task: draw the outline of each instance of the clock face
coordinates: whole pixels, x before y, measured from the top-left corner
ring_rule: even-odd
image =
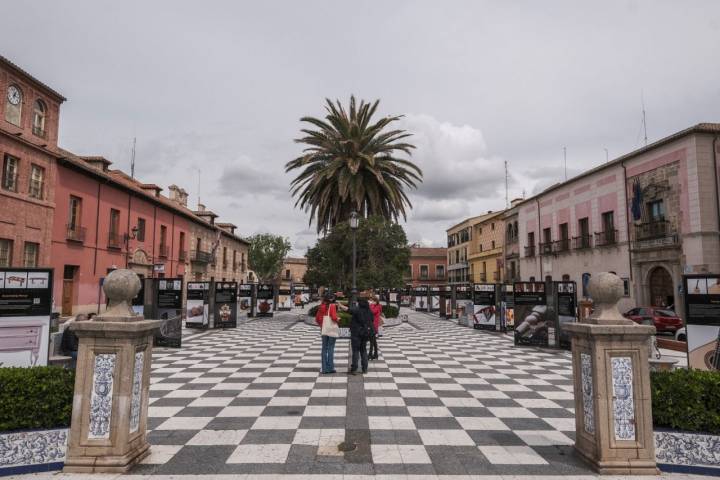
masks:
[[[18,105],[22,99],[22,95],[20,91],[16,86],[12,85],[8,88],[7,97],[9,101],[12,105]]]

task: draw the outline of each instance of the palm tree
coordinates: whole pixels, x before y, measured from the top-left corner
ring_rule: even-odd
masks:
[[[318,232],[326,232],[338,223],[348,220],[353,209],[365,217],[377,215],[389,220],[397,221],[399,217],[406,219],[406,209],[413,207],[405,192],[406,187],[415,188],[422,180],[422,171],[413,162],[395,156],[400,152],[409,156],[415,146],[402,140],[412,135],[403,130],[385,130],[387,126],[401,118],[401,116],[387,116],[371,124],[371,119],[377,108],[379,100],[371,104],[363,101],[357,107],[355,97],[351,96],[348,113],[338,100],[334,103],[327,98],[325,108],[327,112],[324,120],[304,116],[300,121],[309,123],[318,129],[301,129],[305,136],[294,141],[307,145],[302,155],[286,164],[286,172],[297,169],[303,169],[291,183],[291,194],[298,198],[295,205],[305,210],[310,210],[310,224],[316,219]]]

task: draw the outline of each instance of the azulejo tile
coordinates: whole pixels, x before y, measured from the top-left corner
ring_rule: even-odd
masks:
[[[592,362],[591,357],[588,353],[580,352],[581,366],[581,380],[583,400],[583,418],[584,430],[593,436],[595,432],[594,415],[594,390],[593,385]]]
[[[614,357],[611,360],[612,378],[613,402],[614,435],[616,440],[635,440],[635,419],[633,389],[633,367],[631,357]]]
[[[114,375],[116,360],[116,354],[113,353],[95,354],[93,378],[93,388],[90,401],[90,413],[89,432],[88,437],[92,439],[105,439],[109,438],[112,407],[112,402]]]
[[[67,429],[58,429],[54,430],[45,430],[0,434],[0,471],[5,468],[39,465],[61,462],[65,460],[68,431]]]

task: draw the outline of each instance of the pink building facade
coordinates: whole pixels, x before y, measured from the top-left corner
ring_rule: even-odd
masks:
[[[580,294],[585,295],[583,286],[594,272],[613,271],[625,280],[625,296],[620,305],[621,310],[637,306],[674,306],[677,312],[683,313],[682,274],[687,273],[720,273],[720,236],[717,157],[719,152],[720,124],[701,124],[670,136],[555,186],[517,205],[520,269],[523,280],[573,280],[578,283]]]

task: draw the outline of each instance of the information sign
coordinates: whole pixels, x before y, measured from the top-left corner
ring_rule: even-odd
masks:
[[[188,282],[186,292],[186,317],[185,319],[186,327],[193,328],[207,328],[209,323],[209,290],[210,286],[209,282]]]
[[[547,310],[547,301],[544,282],[515,282],[513,288],[514,299],[515,333],[514,338],[515,344],[522,345],[548,346],[548,327],[555,327],[548,325]]]

